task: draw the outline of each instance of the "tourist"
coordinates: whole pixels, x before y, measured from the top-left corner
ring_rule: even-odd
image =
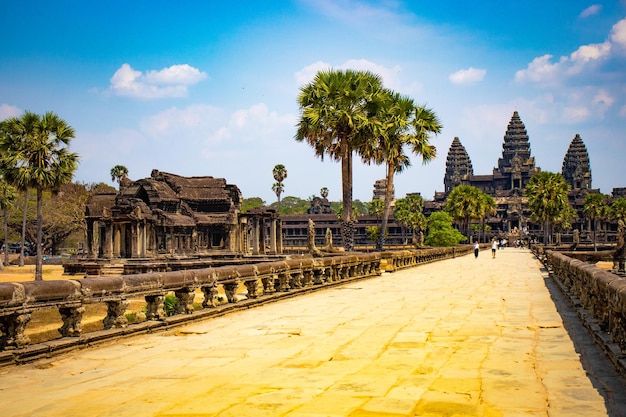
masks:
[[[492,241],[491,245],[492,259],[495,258],[496,254],[496,250],[498,249],[498,240],[494,238]]]
[[[477,258],[479,253],[479,245],[478,240],[475,240],[474,245],[474,250],[475,258]]]

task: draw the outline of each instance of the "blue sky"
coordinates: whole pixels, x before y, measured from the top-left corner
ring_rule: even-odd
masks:
[[[626,0],[602,1],[557,0],[495,1],[356,1],[352,0],[164,1],[0,1],[0,120],[28,110],[39,113],[54,111],[77,130],[70,149],[81,155],[75,181],[111,183],[109,172],[114,165],[126,165],[131,179],[147,178],[153,168],[182,175],[222,177],[242,190],[244,197],[262,197],[268,204],[276,200],[271,190],[273,165],[284,164],[288,170],[284,194],[307,198],[327,186],[331,201],[341,200],[340,164],[314,157],[312,148],[293,139],[299,114],[296,100],[300,87],[312,79],[317,70],[331,67],[370,70],[382,76],[385,85],[435,110],[445,129],[430,141],[437,147],[438,157],[426,166],[416,157],[412,166],[396,177],[396,198],[415,191],[427,199],[442,190],[446,156],[454,136],[459,137],[471,157],[475,174],[490,174],[501,156],[504,132],[514,111],[518,111],[527,129],[536,165],[547,171],[560,172],[565,153],[575,134],[580,134],[590,154],[594,188],[609,194],[613,187],[626,186],[623,164],[626,157]],[[374,181],[385,176],[384,167],[355,164],[354,199],[371,201]]]

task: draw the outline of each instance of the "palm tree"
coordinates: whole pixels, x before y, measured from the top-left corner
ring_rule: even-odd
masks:
[[[604,217],[607,213],[606,195],[599,193],[590,193],[585,197],[583,209],[583,214],[590,219],[593,227],[593,239],[594,251],[597,251],[597,227],[598,221]]]
[[[280,196],[284,190],[284,186],[283,182],[287,177],[287,171],[284,165],[280,164],[276,164],[273,169],[273,176],[276,182],[272,185],[272,189],[276,195],[277,199],[278,213],[280,213],[281,200]]]
[[[470,225],[471,219],[478,219],[482,217],[481,202],[483,199],[482,194],[484,194],[481,190],[476,187],[467,185],[459,185],[451,191],[446,200],[443,210],[450,214],[455,221],[460,221],[462,231],[468,240],[471,240],[470,231]]]
[[[277,182],[272,185],[272,191],[276,194],[277,198],[277,212],[280,213],[280,209],[281,201],[280,196],[284,190],[284,188],[282,182]]]
[[[312,82],[301,87],[298,99],[301,115],[295,137],[296,141],[306,141],[315,150],[315,155],[323,159],[324,155],[328,155],[332,160],[341,161],[342,183],[342,235],[344,248],[351,252],[354,248],[354,216],[352,208],[352,163],[353,151],[359,148],[367,136],[372,134],[372,127],[375,123],[376,107],[380,99],[382,90],[381,77],[370,72],[347,70],[335,70],[319,71]]]
[[[568,200],[568,195],[570,188],[562,175],[558,173],[553,173],[545,171],[532,175],[525,189],[525,194],[528,199],[528,206],[531,212],[531,216],[534,220],[542,223],[544,231],[544,244],[547,244],[550,237],[550,227],[552,223],[561,217],[563,212],[569,207]]]
[[[369,163],[386,164],[387,169],[383,216],[381,230],[386,229],[391,210],[394,175],[403,171],[411,165],[411,160],[405,152],[405,146],[415,155],[421,155],[423,163],[427,163],[436,157],[436,148],[429,143],[430,134],[440,133],[442,126],[433,111],[423,106],[416,106],[412,99],[389,90],[385,90],[384,105],[380,106],[378,117],[381,123],[376,126],[372,140],[364,143],[359,152],[364,160]],[[377,243],[377,250],[382,250],[384,245],[384,233],[381,233],[380,239]]]
[[[327,187],[322,187],[320,190],[320,194],[323,199],[326,199],[328,197],[329,191]]]
[[[129,172],[127,168],[128,167],[126,167],[122,165],[115,165],[110,171],[111,178],[113,182],[118,182],[118,184],[121,191],[122,186],[122,182],[127,178]]]
[[[424,201],[422,197],[417,193],[407,194],[405,198],[398,199],[394,207],[394,218],[398,224],[402,226],[405,229],[410,229],[412,233],[413,242],[416,246],[423,243],[420,239],[419,243],[415,234],[425,228],[427,220],[423,213]],[[404,243],[406,245],[406,238]]]
[[[480,197],[479,207],[479,211],[481,222],[481,227],[482,239],[484,242],[485,228],[485,220],[487,216],[496,212],[496,205],[495,201],[492,196],[484,192],[481,192]]]
[[[611,205],[611,217],[616,221],[620,220],[626,223],[626,198],[621,197],[614,200]]]
[[[23,116],[6,120],[4,139],[0,145],[3,152],[0,166],[6,178],[10,183],[35,189],[37,202],[37,224],[35,280],[42,280],[42,213],[43,193],[48,190],[55,191],[61,186],[71,181],[78,162],[78,155],[69,151],[68,147],[75,134],[74,129],[53,112],[48,112],[41,116],[27,111]]]
[[[12,205],[15,200],[16,196],[16,191],[14,187],[10,185],[2,178],[0,181],[0,208],[3,212],[4,248],[4,264],[8,266],[9,260],[9,253],[8,230],[8,210]],[[0,261],[0,266],[3,266],[2,261]]]

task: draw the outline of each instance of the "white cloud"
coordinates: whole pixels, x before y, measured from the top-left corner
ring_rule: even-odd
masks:
[[[299,87],[300,86],[305,85],[313,80],[318,72],[324,70],[328,70],[333,67],[329,64],[322,61],[318,61],[314,63],[305,67],[293,75]]]
[[[626,48],[626,17],[617,23],[613,26],[610,35],[610,39],[614,44],[618,45],[622,48]]]
[[[167,109],[152,116],[144,118],[140,123],[140,127],[142,131],[154,138],[170,137],[173,139],[177,137],[183,137],[186,139],[196,139],[204,137],[207,132],[215,129],[227,115],[223,110],[213,106],[201,104],[195,104],[182,109],[174,107]]]
[[[593,97],[592,104],[602,110],[605,110],[612,106],[615,100],[606,90],[602,89]]]
[[[4,104],[0,104],[0,120],[3,120],[12,117],[17,117],[21,115],[22,114],[22,110],[14,106],[9,105],[2,103]]]
[[[547,54],[536,58],[528,64],[527,68],[516,72],[515,79],[518,82],[522,82],[527,81],[539,83],[549,83],[560,80],[561,78],[578,74],[599,63],[607,60],[611,58],[615,55],[616,47],[626,48],[626,19],[622,19],[613,26],[607,40],[601,43],[582,45],[568,56],[563,56],[556,62],[552,62],[553,55]]]
[[[486,73],[486,69],[478,69],[471,67],[470,68],[461,70],[449,75],[449,80],[454,84],[474,84],[483,80]]]
[[[597,4],[593,4],[582,11],[579,16],[582,18],[586,18],[597,14],[601,11],[602,7],[601,5]]]
[[[117,95],[121,96],[144,99],[150,99],[180,97],[186,97],[188,92],[188,86],[195,84],[208,76],[205,72],[201,72],[197,69],[186,64],[178,65],[174,65],[157,71],[153,70],[148,71],[145,75],[140,71],[134,70],[129,64],[125,63],[113,75],[110,80],[110,91]]]

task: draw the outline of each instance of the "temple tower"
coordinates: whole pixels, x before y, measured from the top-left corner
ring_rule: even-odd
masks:
[[[574,138],[571,142],[563,160],[562,171],[563,176],[572,189],[590,189],[592,179],[588,152],[584,143],[579,134],[576,134]]]
[[[502,157],[498,161],[498,171],[505,181],[502,183],[504,190],[523,190],[531,176],[539,170],[535,168],[534,157],[531,157],[529,138],[525,127],[519,116],[518,112],[515,111],[508,125],[504,138]]]
[[[444,177],[445,193],[451,192],[454,187],[464,184],[469,184],[470,177],[473,175],[473,167],[469,156],[465,148],[461,143],[458,137],[455,137],[451,145],[447,156],[446,165],[446,172]]]

